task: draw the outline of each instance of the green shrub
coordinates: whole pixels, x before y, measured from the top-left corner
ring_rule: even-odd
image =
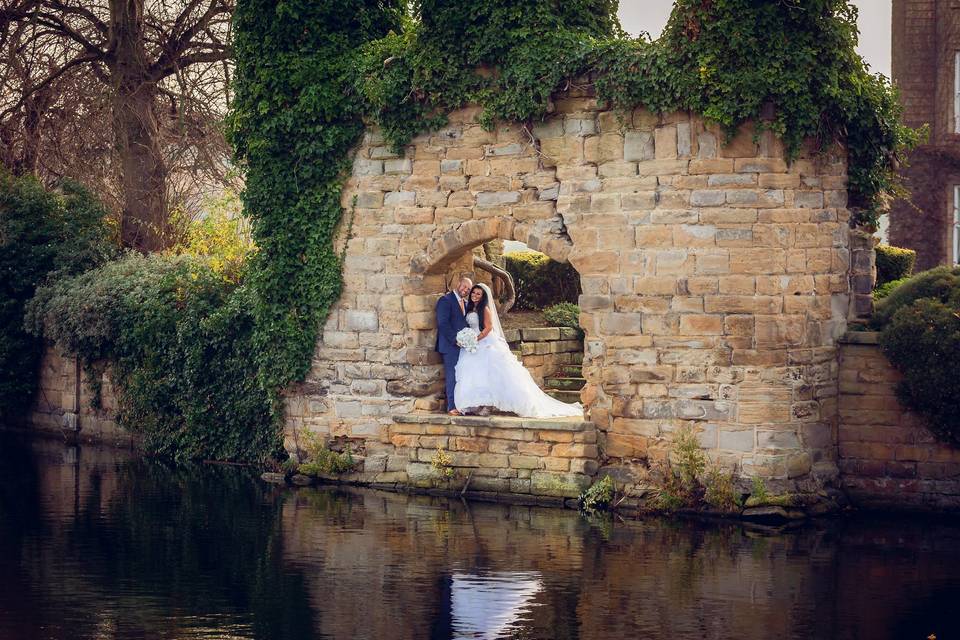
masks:
[[[504,254],[506,269],[513,277],[516,289],[516,301],[513,309],[520,311],[534,311],[563,302],[576,303],[581,292],[580,276],[569,263],[560,263],[539,252],[533,251],[523,251]]]
[[[594,483],[585,491],[580,495],[578,500],[580,509],[588,513],[592,513],[607,510],[613,501],[615,488],[612,479],[608,476],[604,476],[602,479]]]
[[[908,277],[887,282],[877,287],[873,292],[873,296],[875,303],[888,297],[891,293],[902,285],[911,279]]]
[[[894,289],[881,301],[876,306],[871,322],[873,328],[882,329],[887,326],[897,311],[903,307],[911,305],[917,300],[925,298],[935,299],[948,304],[952,300],[956,301],[960,287],[960,267],[948,267],[944,266],[920,273]]]
[[[878,245],[875,250],[876,256],[877,278],[876,286],[879,287],[893,281],[908,277],[912,274],[916,259],[916,252],[908,249],[884,245]]]
[[[0,169],[0,420],[17,418],[33,400],[43,348],[42,340],[24,330],[24,307],[34,294],[36,287],[53,274],[65,275],[79,272],[106,260],[114,251],[110,230],[105,222],[105,211],[90,195],[76,184],[65,183],[55,190],[46,189],[33,177],[13,177]]]
[[[254,324],[250,311],[249,292],[216,272],[205,259],[189,256],[131,255],[71,278],[63,278],[41,288],[28,306],[27,321],[33,332],[56,342],[61,349],[80,357],[88,373],[109,362],[119,401],[118,420],[122,427],[144,435],[147,450],[163,456],[256,462],[281,451],[277,413],[271,412],[279,399],[259,386],[252,361]]]
[[[931,297],[918,299],[898,307],[881,336],[881,347],[889,359],[904,376],[897,390],[901,403],[916,413],[924,417],[928,427],[938,439],[954,446],[960,446],[960,387],[957,382],[957,364],[960,360],[960,289],[956,286],[947,301]],[[913,283],[909,283],[902,286],[892,297]]]
[[[568,327],[580,330],[579,318],[580,310],[578,305],[568,302],[564,302],[549,306],[543,310],[543,317],[549,326],[564,327]]]
[[[297,467],[298,472],[308,476],[335,475],[345,473],[353,470],[356,463],[351,451],[339,452],[329,449],[326,445],[324,438],[316,434],[308,432],[304,437],[305,450],[308,459]]]

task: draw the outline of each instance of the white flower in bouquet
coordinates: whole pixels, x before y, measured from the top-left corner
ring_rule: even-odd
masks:
[[[459,331],[456,336],[456,341],[459,346],[471,353],[476,353],[478,348],[478,332],[470,327],[468,327]]]

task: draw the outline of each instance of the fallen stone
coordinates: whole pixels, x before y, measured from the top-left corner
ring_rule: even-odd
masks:
[[[302,474],[296,474],[291,477],[291,482],[296,485],[301,486],[308,486],[314,484],[315,479],[309,476]]]
[[[778,506],[765,506],[745,509],[741,515],[743,519],[764,524],[774,524],[805,519],[807,516],[803,511],[795,509],[789,509]]]
[[[287,482],[285,474],[279,473],[270,472],[266,472],[261,474],[261,479],[269,483],[285,485]]]

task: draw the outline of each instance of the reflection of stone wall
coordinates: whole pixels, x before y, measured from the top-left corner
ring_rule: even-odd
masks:
[[[94,392],[85,381],[85,374],[79,369],[76,359],[62,356],[55,348],[51,347],[45,351],[41,364],[37,395],[29,420],[36,427],[44,431],[60,433],[63,426],[65,414],[78,412],[79,436],[83,439],[115,444],[128,445],[136,438],[116,425],[114,414],[118,406],[109,374],[105,373],[100,377],[100,408],[93,407]]]
[[[944,509],[960,509],[960,450],[938,443],[919,417],[905,410],[897,400],[895,389],[902,376],[892,366],[879,349],[877,333],[851,333],[841,350],[839,455],[844,488],[850,493],[855,502],[865,506],[893,506]]]
[[[443,379],[434,348],[434,306],[449,267],[482,243],[503,238],[519,240],[579,270],[583,287],[581,324],[586,331],[583,400],[600,431],[601,454],[613,460],[666,458],[674,432],[685,425],[694,428],[713,457],[739,473],[780,479],[829,478],[835,474],[836,340],[845,328],[849,304],[849,263],[845,156],[840,148],[816,157],[805,150],[789,165],[776,138],[746,128],[726,145],[719,130],[688,114],[615,113],[602,111],[591,97],[566,97],[556,101],[556,114],[530,131],[515,123],[482,130],[475,107],[454,112],[446,128],[416,137],[401,156],[393,154],[376,131],[368,132],[357,154],[343,202],[357,204],[346,256],[344,294],[325,325],[307,385],[290,391],[286,446],[295,452],[300,429],[364,439],[388,449],[391,415],[438,408]]]

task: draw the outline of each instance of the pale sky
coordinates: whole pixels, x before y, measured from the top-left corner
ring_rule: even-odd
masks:
[[[874,72],[879,72],[889,77],[891,62],[891,0],[852,0],[859,10],[860,43],[858,50]],[[665,25],[673,4],[673,0],[620,0],[619,18],[624,29],[633,36],[647,30],[654,39],[658,37]]]

